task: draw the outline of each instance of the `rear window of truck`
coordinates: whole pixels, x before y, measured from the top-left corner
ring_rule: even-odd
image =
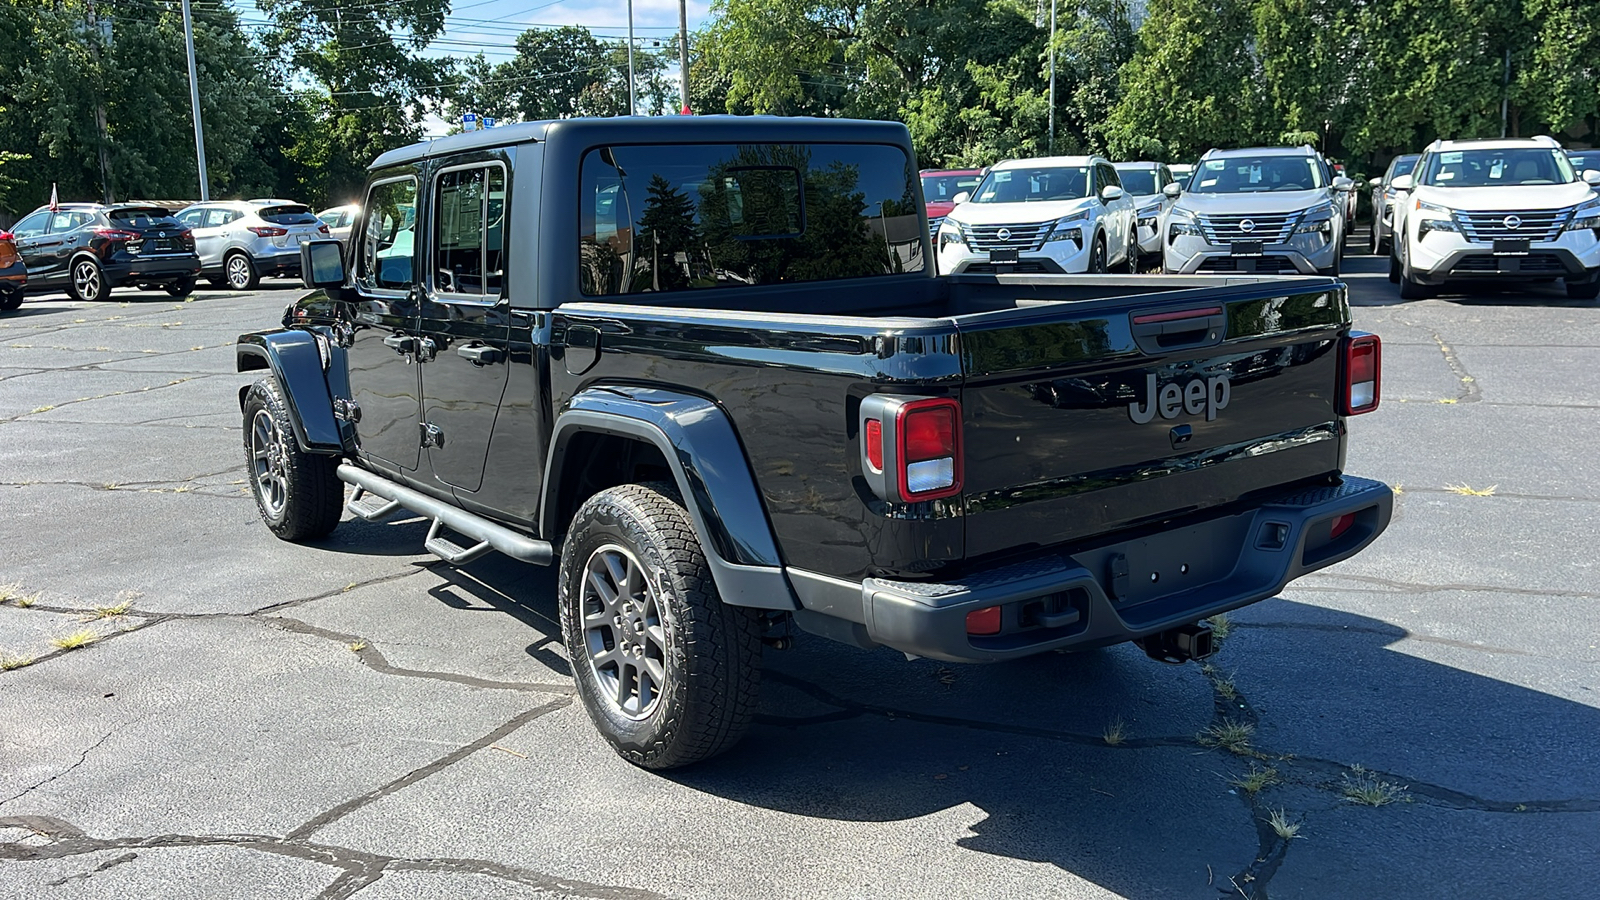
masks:
[[[587,151],[580,166],[580,286],[585,295],[598,296],[821,281],[923,271],[923,227],[915,198],[912,162],[900,148],[888,145],[770,144],[717,145],[606,146]]]

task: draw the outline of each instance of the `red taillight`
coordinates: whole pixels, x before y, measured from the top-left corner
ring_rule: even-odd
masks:
[[[92,233],[107,240],[128,240],[135,239],[140,237],[139,233],[111,228],[95,228]]]
[[[1000,633],[1002,625],[1002,608],[997,605],[969,612],[966,617],[966,632],[971,635],[994,635]]]
[[[882,440],[882,422],[877,419],[870,419],[866,421],[864,438],[866,456],[869,464],[874,472],[882,472],[884,461],[884,452]]]
[[[321,224],[318,229],[320,233],[325,234],[331,234],[329,227],[325,224]]]
[[[1375,334],[1360,334],[1347,339],[1342,368],[1340,410],[1342,415],[1356,415],[1373,411],[1378,407],[1381,384],[1381,341]]]
[[[0,241],[9,241],[14,240],[14,235],[11,233],[6,231],[0,230]]]
[[[1331,528],[1330,539],[1336,539],[1346,532],[1355,524],[1356,518],[1356,513],[1348,513],[1340,516],[1333,521]]]
[[[922,500],[943,498],[959,493],[961,484],[960,407],[954,399],[935,398],[907,403],[900,408],[896,421],[898,480],[901,495],[907,499]]]
[[[246,229],[260,237],[277,237],[284,236],[288,234],[287,230],[283,228],[267,226],[251,226]]]

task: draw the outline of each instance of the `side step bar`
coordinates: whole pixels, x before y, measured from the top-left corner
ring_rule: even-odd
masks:
[[[457,565],[472,561],[490,550],[498,551],[517,560],[539,565],[550,565],[554,559],[554,549],[549,542],[534,539],[476,514],[461,509],[347,463],[338,466],[337,475],[341,480],[354,486],[357,490],[345,507],[353,514],[368,520],[377,520],[402,507],[433,520],[424,545],[425,549],[447,562]],[[461,547],[442,535],[444,528],[479,542],[470,547]],[[375,504],[366,498],[367,493],[385,502]]]

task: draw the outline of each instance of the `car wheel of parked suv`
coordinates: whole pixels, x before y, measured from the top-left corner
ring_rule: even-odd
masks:
[[[0,293],[0,311],[13,311],[19,308],[22,304],[24,299],[24,295],[22,291],[16,291]]]
[[[1575,284],[1569,281],[1565,285],[1566,294],[1571,299],[1580,299],[1589,300],[1600,298],[1600,280],[1584,284]]]
[[[1096,236],[1087,269],[1088,273],[1102,274],[1108,272],[1107,259],[1107,244],[1104,234],[1100,233]]]
[[[181,298],[189,296],[193,291],[197,281],[193,278],[183,278],[165,285],[163,288],[168,294],[176,298]]]
[[[103,300],[109,292],[109,286],[106,282],[104,272],[93,258],[83,257],[73,262],[70,272],[69,292],[74,299],[83,302],[92,302]]]
[[[1128,238],[1124,268],[1128,274],[1139,274],[1139,249],[1136,229],[1130,229]]]
[[[756,613],[721,601],[693,527],[673,485],[657,483],[616,486],[591,496],[576,513],[562,549],[559,588],[560,618],[578,692],[594,724],[623,758],[648,769],[665,769],[696,762],[723,752],[739,740],[755,711],[759,689],[761,644]]]
[[[224,274],[228,287],[237,290],[253,290],[259,284],[259,277],[250,259],[245,253],[236,252],[228,255],[224,260]]]
[[[1388,279],[1390,283],[1399,284],[1401,269],[1394,244],[1391,242],[1389,249],[1389,258]]]
[[[249,480],[261,515],[268,528],[282,540],[297,542],[325,537],[339,524],[344,504],[344,483],[337,478],[337,457],[302,451],[293,435],[287,402],[275,379],[263,379],[250,387],[243,405],[244,444],[249,464]]]

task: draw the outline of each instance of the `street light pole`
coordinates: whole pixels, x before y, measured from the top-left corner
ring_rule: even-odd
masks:
[[[628,49],[627,53],[628,67],[629,116],[637,115],[637,106],[635,80],[634,55],[634,35],[633,4],[632,0],[628,0],[627,8],[628,22]]]
[[[688,46],[686,0],[680,0],[680,79],[681,113],[686,115],[690,114],[688,78]]]
[[[1056,104],[1056,90],[1055,63],[1056,51],[1055,47],[1057,8],[1057,0],[1051,0],[1051,10],[1049,62],[1049,133],[1047,154],[1052,156],[1055,134]]]
[[[209,201],[209,189],[198,86],[190,0],[183,0],[182,4],[185,32],[188,72],[191,91],[192,114],[194,127],[200,195],[201,202]]]

